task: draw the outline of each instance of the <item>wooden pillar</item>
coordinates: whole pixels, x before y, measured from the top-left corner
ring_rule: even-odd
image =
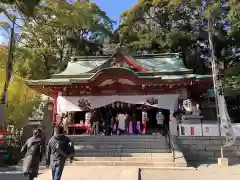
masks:
[[[52,124],[55,124],[56,122],[57,106],[57,95],[54,95],[53,103],[53,107],[52,120]]]
[[[62,95],[62,93],[60,92],[58,92],[54,95],[53,106],[52,121],[53,124],[57,123],[56,122],[57,110],[57,100],[58,96]]]

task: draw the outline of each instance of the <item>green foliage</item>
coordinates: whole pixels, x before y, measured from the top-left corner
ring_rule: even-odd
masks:
[[[3,69],[4,68],[7,56],[7,52],[8,54],[7,49],[6,47],[2,45],[1,47],[0,45],[0,69]]]
[[[7,124],[9,124],[13,125],[17,127],[22,127],[27,121],[28,123],[28,118],[32,115],[33,109],[33,107],[37,106],[39,103],[39,99],[34,98],[32,99],[28,99],[22,102],[18,102],[11,100],[13,101],[8,101],[6,110]],[[16,94],[13,94],[12,97],[17,97],[20,95]]]
[[[21,30],[20,38],[18,39],[21,46],[17,49],[16,58],[15,56],[16,61],[15,68],[19,75],[32,79],[48,78],[51,74],[60,72],[65,68],[72,55],[91,55],[102,54],[102,40],[112,32],[112,21],[106,16],[105,12],[101,11],[95,3],[82,3],[77,1],[73,3],[71,3],[66,0],[50,0],[48,3],[39,5],[38,10],[35,14],[34,18],[29,19],[22,17],[24,25]]]
[[[231,23],[228,23],[232,26],[231,27],[228,31],[228,33],[231,38],[234,38],[237,44],[236,46],[238,49],[239,51],[240,45],[240,2],[236,0],[230,0],[229,2],[230,8],[227,18],[227,20]]]
[[[119,28],[119,30],[121,35],[122,41],[132,52],[137,51],[146,51],[150,53],[163,52],[182,52],[185,57],[187,61],[194,55],[194,60],[192,60],[190,68],[195,68],[198,64],[198,59],[199,59],[196,46],[198,39],[196,35],[197,31],[193,31],[196,26],[195,22],[198,21],[194,15],[193,17],[193,12],[198,10],[192,6],[188,6],[182,5],[180,1],[160,0],[154,0],[146,1],[142,0],[131,9],[126,11],[122,15],[122,23]]]
[[[33,17],[35,13],[36,7],[40,2],[42,0],[0,0],[1,5],[0,6],[0,13],[4,11],[6,11],[11,7],[18,10],[21,13],[29,17]]]
[[[29,88],[25,86],[23,79],[17,76],[13,76],[11,80],[9,88],[8,87],[7,103],[5,111],[6,115],[7,123],[15,126],[20,127],[26,122],[31,115],[33,110],[33,107],[38,105],[39,103],[39,94]],[[5,78],[5,73],[6,72],[1,69],[0,70],[0,88],[2,91],[3,87]]]
[[[145,52],[151,53],[162,52],[182,52],[186,63],[187,67],[195,70],[195,73],[205,73],[205,66],[209,66],[210,51],[208,41],[208,19],[210,18],[214,19],[214,26],[213,39],[216,59],[217,58],[219,63],[224,63],[224,70],[231,69],[240,63],[239,56],[235,55],[240,51],[240,23],[240,3],[236,0],[223,0],[209,1],[193,0],[141,0],[130,9],[122,13],[122,22],[118,30],[123,44],[132,53],[136,51],[140,53]],[[228,73],[227,82],[236,84],[234,86],[229,84],[228,87],[236,88],[239,81],[237,81],[239,76],[234,76]],[[231,29],[225,29],[225,26],[229,24]],[[234,47],[237,52],[232,52]]]

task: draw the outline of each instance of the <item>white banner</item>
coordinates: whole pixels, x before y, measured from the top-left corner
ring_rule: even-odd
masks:
[[[229,116],[225,99],[224,94],[221,77],[220,78],[219,71],[216,67],[216,70],[215,68],[213,74],[215,77],[215,91],[219,114],[219,116],[221,123],[221,128],[223,132],[226,137],[226,142],[225,146],[229,146],[233,145],[236,139],[236,136],[233,129],[230,117]]]
[[[177,108],[178,106],[178,100],[179,94],[169,94],[167,95],[150,95],[142,96],[144,95],[138,96],[84,96],[59,96],[57,99],[57,113],[60,114],[64,112],[73,111],[84,111],[86,108],[86,104],[90,104],[92,108],[97,108],[102,107],[115,102],[118,101],[131,104],[144,104],[155,107],[165,109],[169,109],[172,114]]]
[[[221,126],[222,132],[223,130],[225,137],[226,135],[226,142],[225,146],[229,146],[233,145],[236,139],[236,136],[233,130],[232,124],[229,116],[225,100],[223,86],[222,79],[225,77],[221,77],[220,73],[216,60],[214,49],[213,41],[212,37],[212,33],[214,30],[213,21],[214,20],[210,18],[208,21],[208,25],[209,43],[211,51],[212,69],[213,76],[213,80],[215,96],[216,103],[217,109],[217,114],[219,119],[220,117]]]

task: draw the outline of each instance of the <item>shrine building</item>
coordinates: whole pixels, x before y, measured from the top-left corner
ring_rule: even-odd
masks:
[[[185,99],[190,98],[196,100],[205,92],[212,87],[212,75],[206,75],[194,74],[192,69],[188,69],[184,64],[181,54],[177,53],[138,55],[135,56],[127,55],[119,50],[111,56],[82,56],[72,57],[65,70],[57,74],[53,74],[50,79],[33,80],[29,80],[25,83],[31,88],[54,99],[53,117],[52,122],[56,122],[56,115],[65,112],[81,112],[86,110],[80,104],[87,101],[94,108],[104,108],[108,107],[117,109],[124,108],[124,112],[130,111],[134,107],[138,105],[145,105],[156,108],[167,110],[171,116],[178,109],[179,101]],[[79,127],[79,125],[72,125],[73,129]],[[154,127],[154,123],[150,122],[149,126]],[[80,114],[78,118],[84,118]]]

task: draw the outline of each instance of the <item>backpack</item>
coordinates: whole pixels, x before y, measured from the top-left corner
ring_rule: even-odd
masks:
[[[75,153],[74,145],[68,137],[64,136],[60,137],[62,138],[56,139],[58,142],[59,148],[69,157],[74,155]]]

